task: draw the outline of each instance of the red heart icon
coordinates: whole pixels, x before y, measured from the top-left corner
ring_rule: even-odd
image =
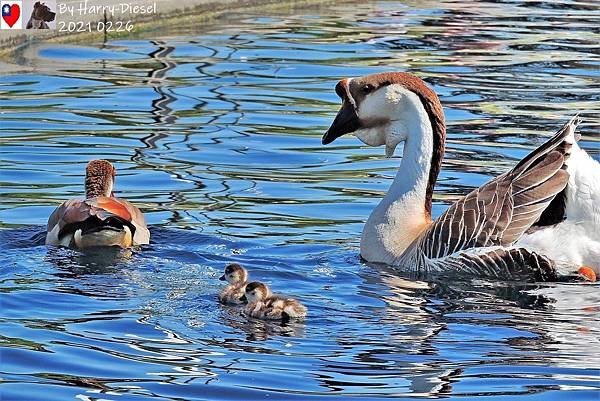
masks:
[[[4,12],[2,16],[5,22],[11,27],[17,22],[20,16],[20,8],[18,4],[12,4],[10,7],[10,14],[8,15],[4,15]]]

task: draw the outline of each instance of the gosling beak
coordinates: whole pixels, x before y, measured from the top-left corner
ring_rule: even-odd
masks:
[[[240,301],[245,302],[247,302],[248,301],[246,295],[243,295],[240,299]]]
[[[225,281],[226,279],[225,275],[223,273],[223,275],[219,277],[220,282],[221,281]]]
[[[348,80],[344,79],[337,84],[335,90],[338,95],[342,100],[342,105],[332,124],[322,138],[322,144],[326,145],[332,142],[337,138],[345,134],[354,132],[362,127],[358,116],[356,112],[355,102],[350,93],[348,85]]]

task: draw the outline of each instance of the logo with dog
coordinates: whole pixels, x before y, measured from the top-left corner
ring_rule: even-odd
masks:
[[[0,0],[0,7],[2,18],[0,21],[0,29],[56,29],[55,17],[56,1],[54,0],[45,2],[29,0],[22,1],[20,0]]]

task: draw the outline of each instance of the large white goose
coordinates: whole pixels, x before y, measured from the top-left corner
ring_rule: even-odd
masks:
[[[399,142],[405,142],[401,166],[389,190],[367,220],[361,238],[361,255],[366,261],[383,263],[418,272],[441,271],[452,269],[493,276],[550,280],[573,274],[580,270],[589,276],[600,273],[600,164],[577,145],[574,132],[580,121],[575,116],[544,144],[529,154],[512,169],[476,189],[456,202],[434,222],[431,217],[432,195],[443,157],[446,135],[443,110],[437,95],[419,78],[409,73],[391,72],[341,80],[334,89],[342,101],[341,109],[321,141],[326,145],[344,134],[353,133],[368,146],[386,146],[386,156],[391,157]]]

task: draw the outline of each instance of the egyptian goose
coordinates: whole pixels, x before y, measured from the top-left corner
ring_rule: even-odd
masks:
[[[277,295],[273,295],[269,287],[263,283],[256,281],[246,284],[245,295],[242,299],[248,303],[244,310],[244,314],[248,316],[266,320],[280,320],[284,322],[294,319],[300,319],[305,317],[307,313],[307,308],[295,299],[284,297]]]
[[[486,275],[515,278],[522,276],[535,280],[552,280],[575,274],[580,269],[598,274],[600,270],[600,164],[577,145],[574,132],[580,121],[575,116],[544,144],[529,154],[512,169],[476,189],[456,202],[436,220],[431,219],[432,196],[444,152],[446,130],[442,106],[438,97],[420,78],[408,73],[392,72],[341,80],[335,89],[343,104],[329,129],[322,138],[322,144],[328,144],[344,134],[353,133],[364,143],[371,146],[385,145],[385,155],[390,158],[399,142],[405,142],[400,168],[388,192],[371,214],[364,227],[360,245],[361,256],[367,261],[383,263],[418,272],[458,270]]]
[[[219,280],[228,282],[228,285],[222,289],[219,295],[219,302],[226,304],[241,304],[245,302],[241,300],[245,294],[245,289],[248,282],[248,273],[246,269],[237,263],[233,263],[226,266],[224,273],[219,279]]]
[[[65,202],[55,209],[48,220],[47,227],[46,244],[80,249],[103,246],[119,246],[124,248],[149,243],[150,235],[142,212],[135,206],[123,199],[115,198],[112,193],[116,171],[112,164],[105,160],[94,160],[89,162],[86,168],[85,188],[86,194],[86,200],[71,199]]]

